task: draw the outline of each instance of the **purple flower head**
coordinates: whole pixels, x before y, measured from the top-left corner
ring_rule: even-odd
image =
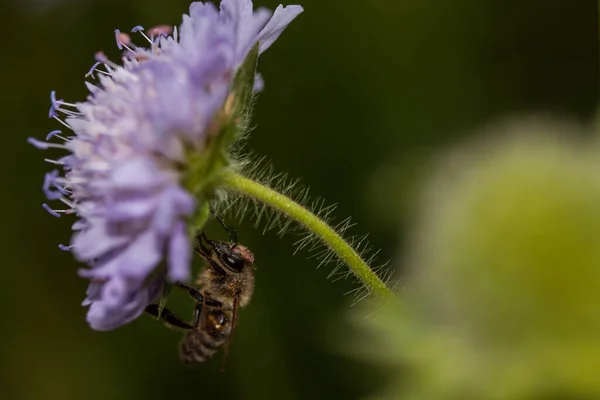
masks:
[[[123,52],[122,65],[111,62],[103,53],[96,53],[96,62],[86,76],[97,77],[97,84],[86,82],[89,92],[86,102],[70,103],[58,99],[52,91],[49,116],[61,123],[66,134],[56,130],[49,133],[45,141],[29,139],[30,143],[41,149],[56,148],[67,150],[70,154],[58,160],[46,160],[59,168],[44,175],[43,189],[47,199],[64,204],[57,209],[44,203],[44,208],[54,216],[74,213],[79,218],[73,226],[74,233],[69,246],[60,245],[61,250],[72,251],[77,259],[90,265],[80,271],[80,276],[90,279],[87,297],[83,304],[90,307],[87,318],[92,328],[99,330],[114,329],[137,318],[149,303],[160,297],[165,281],[187,281],[190,277],[191,244],[188,235],[188,220],[199,205],[183,182],[190,155],[207,151],[207,136],[214,118],[223,107],[231,88],[233,75],[257,41],[261,53],[269,47],[284,29],[303,9],[299,6],[278,7],[274,13],[262,8],[254,11],[251,0],[223,0],[219,10],[210,3],[193,2],[179,29],[162,26],[145,31],[138,25],[131,31],[147,42],[145,47],[135,45],[129,34],[116,30],[115,35],[117,45]]]

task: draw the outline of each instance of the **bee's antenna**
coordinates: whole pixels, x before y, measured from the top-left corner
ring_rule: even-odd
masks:
[[[225,223],[222,217],[216,214],[216,218],[224,229],[228,232],[229,236],[229,240],[233,245],[234,248],[238,243],[238,237],[237,230],[234,228],[229,228]]]
[[[210,245],[210,241],[205,236],[204,232],[198,232],[196,236],[194,244],[194,250],[198,253],[204,256],[208,255],[209,251],[204,245],[203,240],[206,242]]]

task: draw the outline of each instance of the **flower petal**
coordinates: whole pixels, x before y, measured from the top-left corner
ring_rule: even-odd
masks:
[[[275,11],[271,19],[259,34],[257,39],[260,43],[260,53],[261,53],[268,49],[290,23],[294,19],[301,13],[303,12],[303,8],[297,5],[285,6],[279,5]]]
[[[72,236],[71,244],[73,247],[73,253],[79,261],[87,262],[95,258],[99,257],[112,250],[128,243],[130,239],[124,236],[119,237],[111,235],[107,232],[105,222],[100,220],[88,221],[90,224],[88,228],[84,230],[78,231]]]
[[[95,301],[90,307],[86,318],[92,329],[100,331],[106,331],[115,329],[134,320],[142,314],[149,303],[149,288],[143,288],[131,291],[131,297],[128,301],[118,305],[118,307],[114,307],[110,304],[103,301]]]
[[[191,245],[186,231],[186,227],[184,223],[180,222],[177,227],[169,242],[168,269],[168,279],[173,282],[179,281],[184,282],[189,281],[191,273],[190,269],[191,255],[192,257]]]
[[[159,170],[154,162],[147,157],[138,157],[129,160],[114,168],[111,174],[111,179],[110,183],[112,188],[116,189],[139,190],[149,190],[157,187],[163,184],[168,180],[163,171]]]
[[[161,241],[157,238],[157,234],[153,230],[148,230],[134,239],[131,243],[117,254],[107,260],[103,263],[99,263],[91,269],[86,269],[80,270],[80,276],[89,278],[105,280],[117,275],[134,279],[143,280],[156,268],[162,257],[162,250]]]
[[[256,43],[258,34],[265,26],[273,14],[270,10],[262,7],[253,12],[253,5],[251,0],[222,0],[220,8],[221,15],[227,19],[232,21],[236,30],[236,46],[235,53],[239,62],[241,63],[252,46]]]

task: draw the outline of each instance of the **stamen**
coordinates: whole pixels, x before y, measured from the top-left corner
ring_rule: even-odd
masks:
[[[104,64],[109,72],[107,72],[97,69],[96,72],[106,75],[112,78],[112,73],[113,69],[118,70],[122,73],[126,73],[130,78],[137,80],[136,75],[125,69],[119,65],[111,61],[104,53],[100,51],[95,54],[96,60]],[[126,47],[129,52],[135,53],[134,51],[127,47]]]
[[[153,45],[153,43],[151,39],[143,32],[144,30],[144,28],[140,25],[139,25],[131,29],[132,34],[133,33],[135,33],[139,32],[149,43]]]
[[[74,213],[74,210],[68,209],[62,209],[58,210],[52,210],[57,213],[62,214],[68,215]]]
[[[65,251],[70,251],[74,246],[72,245],[68,246],[61,244],[60,243],[58,247],[62,250]]]
[[[51,102],[51,106],[49,112],[49,118],[53,118],[57,116],[57,111],[61,110],[60,109],[60,105],[63,101],[62,99],[58,100],[56,100],[56,93],[55,91],[51,91],[50,96]]]
[[[55,188],[64,196],[68,196],[72,193],[70,191],[59,185],[54,185]],[[62,201],[71,207],[73,206],[73,204],[67,200],[63,198],[58,199]]]
[[[62,131],[60,130],[54,130],[49,133],[48,133],[46,137],[46,141],[50,140],[53,136],[60,134],[62,134]]]
[[[119,29],[115,29],[115,36],[117,45],[119,49],[119,50],[123,50],[123,48],[124,48],[132,52],[134,51],[128,46],[131,45],[131,39],[129,35],[125,33],[122,33]]]
[[[55,119],[63,125],[69,129],[72,130],[72,128],[65,122],[59,118],[57,117],[59,116],[54,116],[54,120]]]
[[[49,200],[57,200],[59,199],[64,195],[59,191],[50,190],[55,186],[55,181],[58,176],[58,169],[53,171],[47,172],[44,176],[44,184],[42,185],[42,189],[44,193]]]
[[[64,109],[57,110],[68,116],[82,116],[83,114],[77,111],[66,110]]]
[[[112,70],[109,68],[111,67],[115,69],[118,69],[119,67],[116,63],[112,62],[102,51],[100,51],[95,54],[95,59],[100,62],[104,64],[107,69],[108,73],[108,75],[112,76]],[[103,72],[105,71],[97,70],[97,72]]]
[[[102,62],[98,61],[93,64],[93,65],[88,71],[85,75],[84,77],[86,78],[92,76],[90,77],[94,78],[93,73],[96,69],[101,63]]]
[[[107,70],[107,72],[101,71],[103,70],[95,70],[98,72],[112,77],[112,73],[116,70],[120,69],[121,67],[117,64],[112,61],[101,51],[95,54],[95,59],[104,64]],[[128,47],[127,50],[131,51]]]
[[[60,218],[60,214],[51,208],[45,203],[43,203],[42,206],[45,210],[53,216],[59,218]]]
[[[51,148],[67,149],[68,148],[64,145],[52,143],[49,143],[35,139],[35,138],[30,137],[27,141],[34,146],[39,149],[45,150]]]
[[[65,165],[65,163],[55,160],[45,158],[44,161],[49,163],[52,164],[57,165],[61,165],[61,166]]]
[[[96,70],[97,73],[100,73],[107,76],[111,77],[113,76],[109,73],[101,70]]]
[[[95,53],[94,57],[98,62],[103,63],[108,63],[109,61],[108,57],[101,51],[99,51]]]
[[[115,37],[118,48],[121,50],[128,44],[131,42],[129,35],[125,33],[121,33],[120,29],[115,29]]]
[[[63,202],[65,204],[71,208],[70,212],[74,212],[76,207],[75,204],[64,198],[60,198],[59,200]],[[68,194],[70,193],[64,189],[60,188],[63,190]]]
[[[63,101],[64,100],[60,100],[57,102],[61,105],[67,106],[70,107],[77,108],[78,106],[76,104]]]
[[[58,191],[46,190],[45,189],[44,193],[47,199],[50,200],[57,200],[59,199],[64,195]]]
[[[56,93],[56,91],[51,91],[50,95],[51,103],[53,106],[57,106]]]
[[[172,26],[164,25],[159,25],[148,30],[149,35],[153,38],[161,36],[168,36],[172,34],[173,32],[173,28]]]
[[[59,170],[53,170],[53,171],[46,173],[44,178],[43,187],[43,191],[46,196],[49,200],[55,200],[59,199],[68,194],[65,189],[56,184],[56,181],[59,175]],[[58,190],[52,190],[52,188],[56,188]]]
[[[134,45],[132,48],[124,44],[123,43],[123,47],[127,50],[132,53],[135,53],[135,49],[136,49]]]
[[[48,116],[49,118],[53,118],[57,116],[58,115],[54,106],[52,104],[49,110]]]
[[[67,167],[71,167],[75,164],[76,160],[76,157],[72,155],[68,155],[59,159],[57,162],[62,164],[66,166]]]
[[[153,44],[152,40],[143,32],[140,31],[140,34],[151,44]]]

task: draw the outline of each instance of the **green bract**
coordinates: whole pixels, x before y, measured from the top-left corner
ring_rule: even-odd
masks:
[[[189,155],[190,167],[185,179],[186,186],[199,200],[200,205],[190,224],[190,229],[196,231],[202,228],[209,217],[209,205],[214,196],[214,191],[219,184],[219,179],[225,170],[233,165],[234,161],[230,155],[230,151],[235,142],[243,137],[247,129],[251,116],[255,81],[259,52],[259,43],[256,43],[253,47],[244,61],[237,70],[231,86],[230,93],[223,107],[215,119],[207,143],[206,151]]]

